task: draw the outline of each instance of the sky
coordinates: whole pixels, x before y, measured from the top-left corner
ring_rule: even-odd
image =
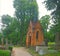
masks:
[[[7,14],[13,17],[14,15],[15,8],[14,10],[13,5],[13,1],[15,0],[0,0],[0,17],[3,15]],[[46,11],[48,10],[46,9],[44,4],[41,3],[45,0],[37,0],[38,7],[39,13],[39,18],[40,18],[45,15],[50,15],[50,11]],[[1,17],[0,19],[0,25],[1,23]]]
[[[13,1],[15,0],[0,0],[0,16],[4,15],[5,14],[10,14],[8,15],[13,16],[14,14],[15,9],[13,7]],[[50,12],[46,10],[45,6],[43,6],[45,5],[41,3],[45,0],[37,0],[39,13],[39,19],[42,15],[43,16],[47,14],[50,14]]]

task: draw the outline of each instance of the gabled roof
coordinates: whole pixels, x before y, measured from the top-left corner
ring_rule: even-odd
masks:
[[[36,22],[30,21],[30,25],[31,23],[32,27],[36,27],[39,23],[40,28],[42,28],[42,27],[39,21]]]

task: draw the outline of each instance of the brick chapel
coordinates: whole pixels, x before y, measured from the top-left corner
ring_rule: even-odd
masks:
[[[42,44],[44,40],[43,36],[44,38],[43,33],[42,27],[39,21],[35,22],[31,21],[30,22],[28,29],[26,40],[26,45],[27,47],[31,46],[42,45]]]

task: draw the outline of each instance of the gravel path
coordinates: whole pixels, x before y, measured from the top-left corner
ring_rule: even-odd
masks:
[[[23,47],[16,47],[18,48],[13,48],[13,52],[12,56],[33,56],[31,54],[27,52],[27,50]]]

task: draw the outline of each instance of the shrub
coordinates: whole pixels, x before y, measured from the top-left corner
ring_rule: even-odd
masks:
[[[0,56],[11,56],[11,52],[8,50],[0,50]]]
[[[10,46],[8,48],[11,52],[13,48],[14,47]]]

